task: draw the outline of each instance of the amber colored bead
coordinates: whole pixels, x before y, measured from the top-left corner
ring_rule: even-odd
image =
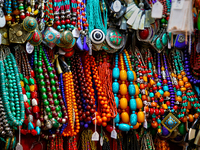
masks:
[[[191,85],[192,84],[188,83],[186,84],[185,85],[186,89],[187,88],[191,87]]]
[[[197,113],[196,114],[195,112],[194,117],[196,120],[199,116],[199,114]]]
[[[19,15],[20,13],[21,12],[17,9],[13,11],[14,16],[15,15]]]
[[[187,120],[187,117],[185,115],[181,121],[184,122],[188,121]]]
[[[161,96],[162,95],[158,92],[155,93],[156,98],[160,98]]]
[[[189,121],[192,122],[194,121],[194,119],[193,115],[189,114],[188,117],[189,117]]]
[[[179,86],[183,86],[184,84],[185,83],[181,80],[177,83],[179,83]]]
[[[11,17],[8,13],[8,15],[6,15],[5,19],[6,17],[6,21],[11,21],[12,19],[12,15]]]
[[[170,96],[170,92],[166,91],[165,91],[163,96],[165,97],[169,97]]]
[[[182,75],[178,75],[178,79],[181,79],[182,77]]]

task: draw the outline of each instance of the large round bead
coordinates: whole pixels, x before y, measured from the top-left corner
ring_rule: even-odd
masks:
[[[132,71],[130,70],[128,71],[127,72],[127,78],[129,82],[133,81],[134,79],[134,75]]]
[[[135,111],[137,108],[136,100],[134,99],[130,99],[129,103],[130,105],[130,109],[133,111]]]
[[[123,81],[127,80],[127,74],[126,70],[121,70],[120,73],[120,80]]]
[[[143,105],[143,103],[141,99],[140,98],[136,98],[137,109],[142,109]]]
[[[119,90],[119,83],[117,82],[113,82],[112,85],[112,89],[114,94],[117,94]]]
[[[120,87],[120,91],[121,95],[126,95],[127,93],[127,85],[125,84],[121,84]]]
[[[129,123],[129,116],[127,112],[122,112],[121,114],[122,122],[127,123]]]
[[[126,109],[128,105],[128,102],[126,98],[121,98],[120,101],[120,105],[121,109]]]
[[[134,96],[135,94],[135,86],[132,84],[131,83],[128,87],[128,91],[130,96]]]
[[[120,125],[119,123],[119,128],[118,126],[119,130],[124,131],[129,131],[130,130],[130,126],[127,124],[121,123]]]
[[[139,123],[143,123],[145,118],[144,113],[143,111],[139,111],[137,115],[137,119]]]
[[[137,115],[135,114],[131,114],[130,117],[130,123],[133,127],[134,126],[137,124]]]
[[[114,68],[112,72],[113,79],[118,79],[120,74],[120,72],[119,68]]]

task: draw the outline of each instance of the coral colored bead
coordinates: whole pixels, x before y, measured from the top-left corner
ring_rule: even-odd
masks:
[[[69,24],[70,24],[70,19],[66,19],[66,23]]]
[[[162,108],[160,108],[160,115],[164,115],[164,109]]]
[[[165,103],[169,106],[170,105],[170,101],[168,101]]]
[[[189,121],[192,122],[194,121],[194,119],[193,115],[189,114],[188,117],[189,117]]]
[[[158,123],[155,121],[154,120],[151,124],[152,128],[157,128],[158,127]]]
[[[13,11],[14,16],[15,15],[19,15],[20,13],[21,12],[17,9]]]
[[[150,114],[151,116],[154,112],[154,109],[152,108],[150,108]]]
[[[151,105],[153,107],[157,107],[157,103],[156,102],[152,102]]]
[[[60,21],[56,21],[55,23],[57,26],[60,25]]]
[[[159,110],[157,109],[155,109],[155,115],[159,115]]]
[[[140,89],[145,89],[145,85],[144,84],[140,84]]]
[[[187,118],[188,117],[184,116],[181,121],[183,122],[187,122]]]
[[[33,109],[34,114],[35,113],[40,111],[40,110],[38,106],[34,106]]]
[[[29,103],[28,102],[24,102],[24,104],[25,108],[29,108]]]
[[[195,119],[197,119],[199,116],[199,114],[197,113],[194,114]]]
[[[6,15],[5,19],[6,17],[6,21],[11,21],[12,20],[12,16],[8,15]]]
[[[165,80],[167,79],[163,80],[163,84],[167,84],[167,80]]]
[[[65,24],[65,20],[61,20],[61,24]]]

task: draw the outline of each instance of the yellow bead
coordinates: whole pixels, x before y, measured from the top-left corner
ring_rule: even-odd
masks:
[[[135,95],[138,95],[139,93],[139,89],[138,85],[134,84],[135,88]]]
[[[156,98],[160,98],[161,96],[162,95],[158,92],[156,92],[155,95]]]
[[[167,91],[165,91],[163,96],[165,97],[169,97],[170,95],[171,94]]]
[[[179,83],[179,86],[183,86],[184,84],[185,83],[181,80],[177,83]]]
[[[128,105],[128,102],[126,98],[121,98],[120,101],[120,105],[121,109],[126,109]]]
[[[31,12],[31,7],[28,7],[27,10],[30,14]]]
[[[144,83],[145,82],[147,82],[147,76],[143,76]]]
[[[37,15],[39,11],[37,10],[35,10],[34,13],[34,15]]]
[[[24,82],[22,81],[20,81],[21,87],[24,87]]]
[[[127,80],[127,74],[126,70],[121,70],[120,73],[120,80],[124,81]]]
[[[121,95],[126,95],[127,93],[127,85],[125,84],[121,84],[120,87],[120,91]]]
[[[137,123],[134,127],[133,125],[133,129],[138,129],[140,125],[137,121]]]
[[[161,129],[158,129],[158,133],[161,133]]]
[[[143,123],[145,118],[144,113],[143,111],[139,111],[137,115],[138,124],[139,123]]]
[[[150,82],[151,86],[154,85],[155,85],[155,81],[151,79]]]
[[[129,116],[127,112],[122,112],[121,114],[122,122],[127,123],[129,123]]]
[[[187,90],[186,89],[185,87],[181,87],[180,89],[182,92]]]
[[[143,105],[143,103],[141,99],[140,98],[136,98],[137,109],[142,109]]]
[[[161,67],[161,70],[164,71],[166,69],[163,67]]]
[[[35,85],[30,85],[30,90],[32,93],[35,89]]]
[[[162,104],[162,108],[165,109],[167,109],[168,108],[166,104]]]
[[[183,81],[186,82],[188,82],[188,78],[187,77],[183,77]]]

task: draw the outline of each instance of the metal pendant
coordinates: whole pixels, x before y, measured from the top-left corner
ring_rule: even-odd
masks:
[[[140,10],[141,9],[137,8],[136,9],[130,18],[128,19],[127,24],[131,26],[132,26]]]
[[[0,29],[1,39],[1,44],[4,45],[9,45],[10,44],[8,36],[8,28],[6,27],[4,27]]]
[[[143,11],[140,11],[137,16],[137,19],[136,17],[134,24],[133,22],[132,29],[133,29],[137,30],[139,26],[139,24]]]
[[[31,33],[23,29],[22,24],[13,24],[15,25],[11,25],[11,27],[9,29],[9,41],[12,43],[17,43],[21,44],[25,43],[27,39]]]
[[[143,14],[140,21],[139,25],[139,29],[142,30],[144,29],[145,16],[145,14]]]
[[[175,130],[181,122],[171,113],[170,113],[162,120],[161,124],[171,132]]]

